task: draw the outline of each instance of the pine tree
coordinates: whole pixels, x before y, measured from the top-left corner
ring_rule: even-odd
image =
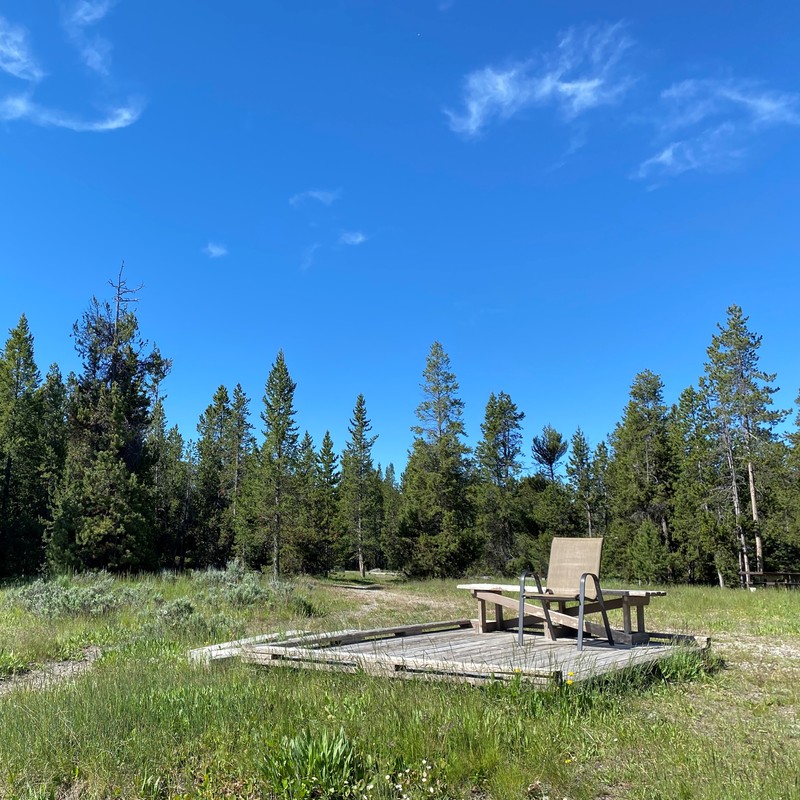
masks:
[[[714,416],[717,435],[728,466],[731,496],[740,544],[740,568],[746,581],[750,568],[748,548],[743,520],[743,508],[738,485],[740,468],[746,472],[755,545],[756,571],[764,571],[764,557],[756,480],[756,467],[761,457],[762,445],[772,440],[774,427],[785,419],[787,412],[771,408],[773,395],[778,389],[772,386],[776,376],[765,372],[758,367],[760,345],[762,337],[751,332],[747,326],[748,318],[744,316],[741,307],[732,304],[727,311],[728,317],[725,327],[718,325],[719,333],[713,336],[707,354],[703,387],[708,396]]]
[[[289,571],[310,574],[325,573],[326,544],[320,535],[317,523],[318,511],[317,499],[320,482],[320,464],[311,435],[306,430],[299,444],[295,473],[294,488],[296,499],[296,510],[293,528],[287,536],[287,542],[285,563]]]
[[[610,515],[608,485],[608,475],[610,459],[608,448],[605,442],[600,442],[595,448],[592,457],[590,473],[591,481],[591,489],[596,505],[595,523],[592,529],[595,535],[604,536],[608,529]]]
[[[681,577],[691,583],[716,581],[723,587],[727,578],[737,577],[734,525],[725,487],[726,470],[721,452],[713,436],[713,418],[708,405],[708,398],[702,393],[690,386],[681,394],[671,429],[672,445],[677,465],[674,487],[672,524],[679,565],[683,573]]]
[[[81,373],[69,380],[67,408],[68,436],[63,482],[57,494],[48,556],[55,567],[126,569],[148,568],[156,563],[153,516],[151,461],[145,444],[157,388],[170,366],[154,346],[148,353],[139,333],[138,321],[131,307],[136,302],[135,291],[127,286],[121,271],[112,285],[115,293],[112,302],[101,302],[93,297],[81,320],[73,328],[76,349],[83,362]]]
[[[582,431],[579,427],[571,439],[571,452],[566,468],[568,479],[576,502],[580,508],[586,523],[586,534],[590,537],[595,535],[595,507],[596,501],[592,475],[592,464],[591,449]]]
[[[12,329],[0,356],[0,574],[14,575],[33,572],[41,563],[43,548],[43,519],[47,511],[47,494],[42,482],[41,468],[44,455],[40,441],[40,423],[42,411],[42,398],[39,391],[40,375],[34,360],[33,337],[23,313],[16,328]]]
[[[253,427],[249,420],[249,399],[243,391],[241,384],[237,384],[233,391],[230,407],[230,412],[224,436],[226,448],[226,467],[229,501],[227,526],[228,536],[232,542],[235,529],[235,520],[247,462],[255,447],[255,442],[252,432]]]
[[[40,400],[39,437],[38,449],[40,454],[39,473],[42,489],[42,501],[46,510],[42,516],[47,525],[51,522],[55,503],[56,493],[61,482],[64,470],[67,445],[67,392],[60,370],[56,364],[52,364],[44,381],[38,391]]]
[[[183,439],[176,426],[167,430],[163,401],[159,397],[154,406],[147,442],[152,468],[153,483],[152,489],[155,530],[155,548],[159,563],[164,567],[173,569],[183,567],[185,551],[183,547],[187,531],[186,498],[190,476],[190,466],[184,458],[185,449]]]
[[[330,433],[326,430],[318,455],[318,472],[319,480],[316,499],[317,511],[316,522],[319,538],[324,544],[324,561],[320,567],[320,571],[326,572],[334,566],[334,555],[337,549],[340,489],[341,474],[338,467],[338,459]]]
[[[488,566],[501,572],[505,571],[513,553],[514,540],[519,527],[517,522],[518,512],[516,501],[517,482],[521,471],[522,440],[521,423],[524,417],[507,393],[501,392],[496,396],[492,393],[487,403],[484,421],[481,426],[483,437],[476,448],[475,457],[478,479],[475,492],[477,515],[477,528],[484,541],[484,552]]]
[[[450,360],[439,342],[434,342],[427,359],[422,383],[423,399],[416,411],[420,424],[412,428],[415,438],[403,478],[402,534],[407,541],[410,555],[409,570],[418,574],[439,576],[457,574],[476,558],[477,542],[473,529],[474,515],[469,495],[471,465],[468,459],[469,450],[462,441],[465,434],[462,418],[463,403],[457,395],[458,383],[450,368]]]
[[[229,527],[227,514],[231,499],[229,494],[231,473],[229,433],[231,425],[231,412],[230,399],[226,386],[220,385],[215,392],[211,402],[201,415],[197,427],[198,436],[197,445],[196,503],[198,510],[198,519],[192,563],[194,567],[223,566],[230,557],[233,531]]]
[[[407,562],[407,555],[400,533],[400,527],[402,499],[399,485],[396,478],[394,465],[390,463],[385,470],[381,483],[381,506],[382,510],[381,539],[381,550],[388,568],[394,570],[400,570]]]
[[[340,489],[340,511],[347,557],[355,557],[361,577],[366,574],[366,562],[369,555],[374,556],[378,548],[379,527],[377,526],[380,497],[379,489],[375,482],[375,470],[372,459],[372,448],[378,437],[369,435],[372,427],[367,415],[364,395],[359,393],[348,429],[350,436],[342,457],[342,469]]]
[[[647,580],[668,578],[670,569],[671,533],[669,525],[674,467],[669,437],[668,411],[663,400],[663,384],[660,377],[647,370],[635,377],[622,421],[617,426],[611,438],[614,451],[608,474],[613,525],[609,561],[624,577]],[[634,548],[639,555],[649,549],[652,565],[644,571],[641,557],[631,558]],[[653,525],[660,532],[658,549],[653,547]]]
[[[266,382],[262,414],[264,441],[256,456],[252,469],[248,470],[241,499],[242,513],[237,516],[237,548],[252,566],[259,566],[272,562],[273,577],[277,579],[281,573],[281,558],[286,536],[295,523],[297,503],[294,483],[298,456],[298,430],[295,422],[294,395],[296,384],[291,380],[285,361],[283,351],[279,351]]]
[[[541,436],[533,436],[532,453],[534,459],[543,469],[551,481],[556,481],[555,466],[567,452],[568,444],[563,438],[562,434],[549,424],[544,426]]]

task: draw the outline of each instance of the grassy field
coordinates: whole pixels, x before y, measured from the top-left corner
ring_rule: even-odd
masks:
[[[519,684],[476,687],[420,681],[390,681],[359,675],[263,669],[229,662],[204,668],[187,663],[187,648],[274,630],[318,631],[474,616],[473,601],[452,582],[383,581],[379,590],[354,589],[354,579],[302,580],[280,586],[236,569],[176,577],[169,575],[130,580],[95,574],[0,589],[0,797],[78,798],[358,798],[585,799],[800,798],[800,593],[677,587],[653,603],[647,617],[650,628],[711,635],[713,659],[683,653],[659,671],[630,673],[601,685],[575,685],[541,691]],[[43,664],[56,675],[66,661],[79,661],[96,646],[103,653],[79,676],[42,686],[32,681]]]

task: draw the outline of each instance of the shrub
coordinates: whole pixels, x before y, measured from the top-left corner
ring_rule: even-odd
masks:
[[[195,614],[195,607],[189,599],[181,597],[163,604],[157,613],[158,620],[170,627],[183,627]]]
[[[91,616],[100,616],[124,604],[128,600],[114,590],[114,579],[103,572],[95,575],[81,577],[81,584],[73,583],[67,578],[60,578],[50,581],[38,579],[27,585],[9,593],[9,599],[11,603],[38,617],[49,618],[84,615]]]
[[[333,800],[344,800],[361,797],[365,794],[368,760],[346,736],[341,728],[338,733],[330,735],[324,730],[321,735],[315,736],[306,731],[292,738],[284,737],[280,745],[264,759],[264,776],[272,791],[287,800],[306,800],[310,798],[323,797]]]

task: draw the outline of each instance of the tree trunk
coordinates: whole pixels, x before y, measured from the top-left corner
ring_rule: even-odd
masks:
[[[754,525],[756,568],[758,572],[763,572],[764,567],[763,560],[763,545],[761,533],[757,502],[755,482],[754,467],[752,460],[748,459],[748,479],[751,503],[752,518]]]
[[[360,576],[364,579],[366,572],[363,548],[362,520],[360,511],[357,522],[357,549],[359,572]]]
[[[736,472],[729,432],[725,429],[723,434],[724,438],[726,460],[729,468],[731,483],[732,498],[736,523],[735,525],[737,538],[739,543],[739,562],[742,586],[746,589],[750,584],[750,578],[749,559],[745,534],[741,519],[742,514],[737,482]]]

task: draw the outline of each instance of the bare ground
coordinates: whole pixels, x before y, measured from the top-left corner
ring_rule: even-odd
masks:
[[[0,696],[20,689],[33,690],[42,689],[78,676],[86,672],[101,653],[99,647],[91,646],[83,649],[83,657],[79,660],[52,661],[44,664],[30,671],[0,681]]]

